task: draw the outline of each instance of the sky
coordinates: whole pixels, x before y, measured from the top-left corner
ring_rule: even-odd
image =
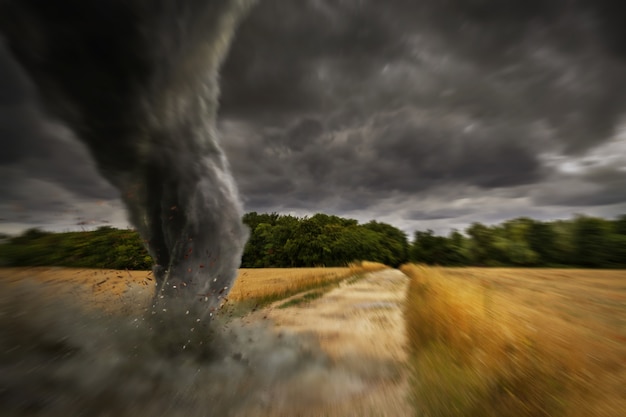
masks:
[[[522,216],[545,220],[568,218],[577,213],[613,218],[626,212],[626,27],[621,23],[626,7],[613,0],[447,0],[262,0],[242,23],[221,73],[222,92],[218,123],[222,142],[247,211],[287,213],[302,216],[321,212],[367,221],[373,219],[390,223],[410,234],[415,230],[433,229],[438,233],[464,228],[475,221],[491,224]],[[31,82],[0,42],[0,233],[17,233],[32,226],[50,230],[77,230],[105,225],[129,227],[118,191],[99,175],[88,152],[67,127],[45,114]]]

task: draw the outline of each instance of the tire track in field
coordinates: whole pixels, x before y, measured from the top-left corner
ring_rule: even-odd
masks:
[[[327,371],[313,376],[309,373],[303,373],[301,385],[290,382],[289,386],[269,387],[268,398],[273,398],[263,410],[257,410],[253,415],[266,416],[390,416],[398,417],[413,415],[407,396],[407,374],[404,326],[402,312],[408,281],[407,277],[398,270],[389,269],[367,274],[361,279],[350,284],[344,283],[315,300],[286,308],[278,308],[285,300],[280,301],[250,317],[251,321],[267,319],[272,322],[276,333],[294,335],[313,342],[312,349],[321,349],[328,361]],[[251,411],[247,410],[245,415],[251,415]]]

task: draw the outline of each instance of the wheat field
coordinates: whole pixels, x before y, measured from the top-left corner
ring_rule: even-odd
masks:
[[[411,279],[405,309],[406,328],[414,375],[411,394],[418,412],[433,416],[515,417],[520,416],[595,416],[618,417],[626,410],[626,271],[614,271],[484,268],[429,268],[406,264],[402,269]]]
[[[345,279],[367,272],[371,272],[387,268],[385,265],[372,262],[351,263],[348,267],[320,268],[275,268],[241,269],[234,286],[228,297],[231,301],[257,300],[274,300],[281,299],[300,292],[326,285],[336,283]]]
[[[131,307],[139,308],[149,305],[155,291],[155,281],[150,271],[140,271],[52,267],[29,267],[27,268],[0,268],[0,289],[10,290],[11,286],[27,280],[41,286],[52,297],[67,297],[91,308],[96,308],[115,313],[123,306],[126,312]],[[386,265],[370,262],[355,262],[346,267],[328,268],[323,267],[309,268],[280,268],[240,269],[233,288],[228,297],[229,302],[246,302],[253,305],[260,305],[308,290],[335,283],[360,274],[386,268]]]

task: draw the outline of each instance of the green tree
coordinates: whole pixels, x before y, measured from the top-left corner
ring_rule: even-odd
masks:
[[[626,267],[626,235],[614,233],[614,234],[609,235],[607,244],[609,248],[609,252],[607,256],[607,266],[612,267],[618,267],[622,268]]]
[[[456,266],[460,266],[467,265],[469,261],[468,246],[468,239],[464,236],[457,230],[453,229],[450,233],[447,240],[448,252],[448,256],[447,265]]]
[[[10,239],[8,243],[0,246],[0,255],[1,263],[8,266],[58,266],[104,268],[131,269],[150,269],[152,261],[146,250],[144,245],[137,233],[131,230],[120,230],[109,227],[102,227],[94,231],[82,232],[50,233],[32,229],[26,231],[20,236]]]
[[[554,250],[553,254],[556,264],[563,265],[577,265],[576,258],[577,256],[574,238],[575,232],[574,222],[570,220],[560,220],[549,223],[554,233]]]
[[[614,233],[621,235],[626,235],[626,214],[620,216],[615,220],[613,222],[613,227]]]
[[[578,265],[589,267],[599,267],[606,266],[609,262],[611,250],[610,245],[610,227],[607,221],[602,219],[583,216],[578,216],[574,222],[575,226],[574,231],[574,243],[576,250],[576,261]]]
[[[558,258],[556,254],[556,239],[557,237],[555,232],[550,224],[538,221],[532,221],[529,226],[527,237],[529,248],[538,255],[538,263],[543,265],[552,264],[558,262]]]
[[[454,253],[454,249],[451,243],[447,238],[440,236],[436,236],[431,229],[424,231],[416,231],[411,250],[411,259],[413,262],[424,263],[432,265],[453,265],[457,255]]]
[[[389,257],[379,261],[393,267],[397,267],[407,262],[409,258],[409,244],[406,233],[399,229],[391,225],[381,222],[371,221],[363,225],[364,228],[372,231],[380,235],[380,244],[389,250]]]
[[[491,265],[495,263],[500,259],[499,252],[495,244],[495,236],[493,230],[486,226],[480,223],[474,223],[465,231],[471,240],[470,249],[471,263],[478,265]]]

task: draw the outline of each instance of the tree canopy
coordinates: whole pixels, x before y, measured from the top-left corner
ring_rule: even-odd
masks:
[[[472,224],[463,232],[454,229],[446,236],[438,236],[431,230],[416,230],[410,243],[405,233],[392,225],[376,221],[360,224],[357,220],[319,213],[309,217],[250,212],[244,215],[243,221],[250,229],[250,238],[243,253],[241,266],[249,268],[283,267],[341,266],[353,261],[364,260],[376,261],[395,267],[409,261],[426,264],[450,266],[569,266],[595,268],[626,268],[626,214],[614,220],[585,216],[577,216],[569,220],[545,222],[523,217],[509,220],[497,225]],[[4,236],[0,245],[0,266],[61,266],[122,269],[150,269],[153,263],[136,231],[102,227],[93,231],[53,233],[32,228],[15,237]]]
[[[474,223],[467,228],[464,235],[454,231],[448,236],[435,236],[432,231],[416,231],[410,252],[412,261],[434,265],[455,266],[459,265],[478,266],[571,266],[593,268],[626,268],[626,215],[613,220],[579,215],[569,220],[545,222],[523,217],[506,221],[498,225],[489,226],[479,223]]]

